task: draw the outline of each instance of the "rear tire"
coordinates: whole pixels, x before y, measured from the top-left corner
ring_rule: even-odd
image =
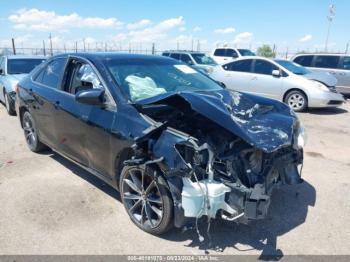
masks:
[[[15,110],[11,107],[10,100],[10,99],[6,91],[4,91],[4,95],[5,105],[8,115],[13,116],[16,114]]]
[[[173,227],[173,201],[170,193],[166,185],[165,179],[159,175],[155,175],[157,171],[148,166],[146,169],[131,166],[129,167],[124,167],[120,179],[120,192],[122,201],[127,212],[133,223],[141,229],[151,234],[158,235],[163,234]]]
[[[27,145],[32,152],[36,152],[37,153],[42,151],[46,149],[47,147],[42,143],[41,142],[39,138],[34,120],[31,114],[27,111],[23,114],[22,120],[24,133],[24,134]]]
[[[293,90],[289,92],[288,92],[286,96],[285,95],[284,103],[286,103],[292,109],[296,112],[301,112],[306,110],[308,106],[308,101],[306,95],[301,91],[297,90]]]

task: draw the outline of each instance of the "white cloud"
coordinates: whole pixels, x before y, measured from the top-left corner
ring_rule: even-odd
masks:
[[[235,36],[233,43],[235,45],[240,46],[238,45],[250,44],[253,38],[253,34],[250,32],[244,32],[242,33],[241,33]]]
[[[215,29],[214,31],[215,33],[226,34],[233,33],[235,32],[235,28],[231,27],[226,27],[228,28],[223,28]]]
[[[35,9],[20,9],[13,14],[8,17],[9,21],[13,23],[15,29],[25,30],[42,31],[64,31],[70,28],[115,28],[120,26],[124,24],[115,18],[86,17],[82,17],[76,13],[72,13],[67,15],[59,15],[52,11],[47,11]]]
[[[186,27],[180,27],[179,30],[181,32],[183,32],[187,30]]]
[[[201,27],[197,26],[193,28],[193,31],[196,32],[200,31],[203,29]]]
[[[299,42],[307,42],[311,40],[312,40],[313,36],[312,38],[312,35],[308,35],[310,34],[306,35],[299,39]]]
[[[149,20],[147,19],[143,19],[134,23],[130,23],[127,25],[127,29],[130,30],[140,29],[150,25],[153,23]]]
[[[141,30],[132,30],[128,32],[117,35],[116,38],[119,39],[118,41],[128,40],[130,42],[143,42],[147,43],[152,42],[166,38],[167,35],[169,31],[177,27],[183,26],[185,24],[184,20],[182,16],[176,18],[172,18],[159,22],[159,23]]]

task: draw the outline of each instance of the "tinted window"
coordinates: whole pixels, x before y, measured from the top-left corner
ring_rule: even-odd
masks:
[[[186,63],[191,63],[192,61],[190,57],[188,57],[190,56],[186,54],[182,54],[181,57],[181,61],[185,62]]]
[[[165,56],[169,56],[169,53],[166,52],[161,55]]]
[[[203,53],[195,53],[197,54],[192,54],[192,56],[196,62],[197,64],[210,65],[217,65],[217,64],[212,58],[208,56]]]
[[[278,70],[278,68],[276,66],[269,62],[264,60],[255,60],[255,64],[253,72],[259,74],[271,75],[273,70]]]
[[[59,84],[65,64],[65,59],[63,58],[56,58],[56,59],[52,61],[47,65],[43,68],[43,69],[35,79],[36,81],[53,88],[58,88]]]
[[[31,72],[35,67],[45,61],[45,59],[8,59],[7,66],[7,70],[8,74],[27,74]]]
[[[296,63],[300,64],[300,65],[308,67],[311,66],[312,60],[313,60],[313,56],[299,56],[295,58],[294,61]]]
[[[219,49],[216,49],[214,53],[215,56],[225,56],[225,53],[226,49],[221,49],[223,48]]]
[[[251,72],[251,68],[252,62],[254,60],[248,59],[250,60],[245,60],[232,62],[222,67],[226,70],[229,71],[246,72]]]
[[[174,53],[169,55],[171,56],[169,57],[176,59],[176,60],[180,60],[180,54],[176,54]]]
[[[350,70],[350,57],[348,56],[347,56],[343,58],[343,62],[341,68],[346,70]]]
[[[234,58],[238,57],[238,56],[237,52],[232,49],[226,49],[226,55],[224,56],[230,57],[234,57]]]
[[[0,58],[0,69],[4,70],[3,71],[4,74],[5,72],[4,73],[5,69],[5,58],[1,57],[3,58]]]
[[[340,57],[338,56],[316,56],[315,62],[314,66],[316,67],[323,68],[334,68],[334,69],[338,67],[338,65]]]
[[[280,64],[280,65],[288,70],[293,73],[299,75],[303,75],[311,73],[311,71],[300,65],[290,61],[286,60],[275,60],[276,63]]]
[[[256,56],[256,54],[248,49],[238,49],[238,50],[242,56]]]

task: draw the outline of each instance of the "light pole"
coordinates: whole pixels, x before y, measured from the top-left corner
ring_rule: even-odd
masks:
[[[327,53],[328,48],[328,44],[330,29],[331,23],[333,20],[335,16],[336,8],[337,7],[333,4],[332,3],[329,7],[329,13],[327,17],[328,21],[328,26],[326,39],[325,46],[325,50]]]

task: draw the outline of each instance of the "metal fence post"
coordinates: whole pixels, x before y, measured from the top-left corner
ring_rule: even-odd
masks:
[[[16,55],[15,41],[13,37],[12,39],[12,44],[13,54]]]

